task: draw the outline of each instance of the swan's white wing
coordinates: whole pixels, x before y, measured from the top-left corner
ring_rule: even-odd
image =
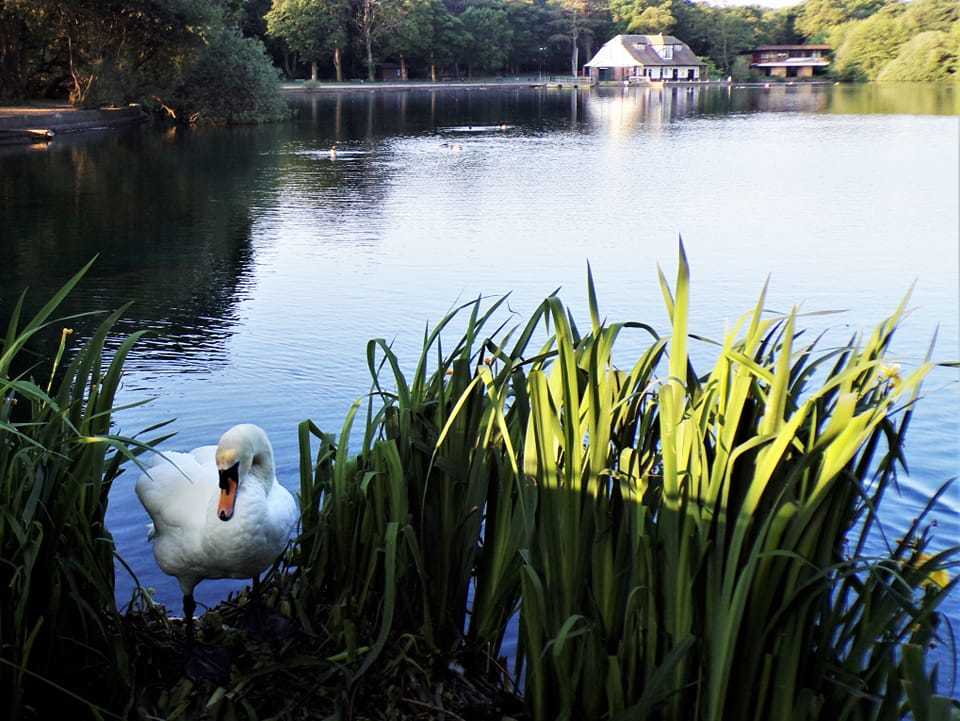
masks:
[[[216,462],[216,454],[217,446],[213,445],[209,445],[196,448],[191,453],[197,463],[203,466],[215,466]]]
[[[139,499],[152,518],[157,534],[162,534],[169,529],[199,530],[203,525],[207,508],[211,497],[219,484],[215,463],[204,464],[198,463],[197,452],[207,450],[201,447],[192,453],[165,453],[166,460],[162,458],[137,480],[135,489]]]
[[[296,524],[299,519],[299,510],[297,502],[293,495],[277,481],[275,483],[268,498],[268,511],[269,523],[284,539],[283,544],[293,531]]]

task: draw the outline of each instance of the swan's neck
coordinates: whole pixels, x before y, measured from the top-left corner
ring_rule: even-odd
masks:
[[[275,472],[272,455],[268,452],[255,456],[255,461],[250,467],[244,480],[249,484],[256,484],[262,487],[265,493],[269,493],[275,481]]]

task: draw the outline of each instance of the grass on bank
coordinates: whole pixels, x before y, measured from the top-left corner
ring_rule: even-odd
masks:
[[[885,355],[907,301],[865,338],[822,350],[798,330],[798,313],[770,314],[761,299],[716,346],[716,361],[706,372],[695,370],[688,357],[689,270],[682,252],[677,280],[660,284],[673,327],[666,338],[644,323],[606,323],[589,279],[590,325],[582,331],[555,294],[515,328],[498,322],[506,302],[464,304],[427,332],[413,373],[382,339],[367,344],[372,391],[351,408],[337,438],[306,422],[300,426],[302,530],[288,557],[268,581],[268,604],[283,621],[268,641],[238,630],[236,600],[205,616],[205,640],[234,650],[234,670],[228,680],[187,680],[178,658],[181,629],[154,606],[122,618],[113,601],[113,548],[103,524],[109,486],[126,460],[150,445],[108,436],[114,394],[131,336],[107,364],[102,349],[113,315],[84,346],[20,368],[0,362],[4,404],[0,434],[3,570],[0,676],[12,719],[31,718],[72,691],[112,715],[146,718],[361,718],[704,719],[950,719],[959,712],[924,664],[927,647],[946,638],[937,607],[956,584],[957,547],[930,554],[927,509],[902,539],[891,540],[879,557],[865,553],[886,494],[903,464],[904,435],[929,362],[903,374]],[[5,336],[2,359],[16,357],[70,289],[76,278],[35,319]],[[615,366],[617,341],[626,333],[647,335],[649,342],[628,366]],[[512,661],[503,646],[509,628],[519,629],[519,647]],[[523,707],[510,697],[523,688]]]

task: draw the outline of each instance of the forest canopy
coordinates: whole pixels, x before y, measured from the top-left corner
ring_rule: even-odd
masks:
[[[278,93],[278,76],[375,79],[388,62],[399,78],[462,78],[482,74],[578,73],[600,45],[618,33],[670,33],[682,39],[719,76],[745,72],[741,52],[762,44],[827,43],[835,50],[830,72],[840,79],[860,81],[960,81],[960,3],[953,0],[809,0],[778,10],[758,5],[720,6],[688,0],[111,0],[0,0],[0,98],[66,98],[79,106],[140,101],[181,119],[215,122],[247,122],[282,117],[287,110]]]

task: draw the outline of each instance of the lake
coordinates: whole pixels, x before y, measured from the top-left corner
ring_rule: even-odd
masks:
[[[713,338],[753,303],[770,273],[772,309],[846,310],[840,315],[810,317],[808,326],[829,329],[837,343],[883,319],[916,279],[910,315],[895,340],[895,354],[906,368],[919,363],[938,327],[937,359],[958,359],[958,152],[960,87],[778,86],[767,88],[700,88],[567,90],[507,89],[299,95],[296,121],[258,128],[185,130],[149,128],[58,139],[46,149],[25,147],[0,150],[1,322],[15,294],[28,285],[39,302],[96,253],[102,255],[66,310],[108,309],[133,299],[124,328],[154,328],[130,361],[121,401],[154,398],[149,405],[119,414],[121,429],[129,432],[171,417],[178,436],[166,448],[187,449],[215,442],[226,427],[245,420],[261,424],[272,438],[282,482],[297,487],[296,424],[307,417],[335,432],[351,402],[369,389],[364,345],[370,337],[393,339],[400,357],[412,362],[427,321],[436,320],[458,299],[512,292],[510,307],[524,315],[555,288],[586,317],[585,264],[591,263],[606,317],[646,321],[665,332],[668,327],[656,278],[657,262],[672,276],[681,233],[692,265],[691,332]],[[902,475],[900,494],[889,494],[884,517],[889,538],[897,538],[933,491],[960,469],[960,391],[957,371],[940,369],[931,376],[908,437],[909,474]],[[180,612],[177,582],[158,571],[145,538],[146,515],[132,492],[136,474],[129,470],[114,484],[108,520],[121,554],[158,599]],[[960,490],[953,488],[935,510],[938,546],[960,539]],[[204,582],[197,601],[211,605],[239,583]],[[693,358],[701,369],[714,357],[709,344],[694,344]],[[117,597],[126,602],[133,584],[121,569]],[[955,626],[960,623],[957,598],[947,608]]]

